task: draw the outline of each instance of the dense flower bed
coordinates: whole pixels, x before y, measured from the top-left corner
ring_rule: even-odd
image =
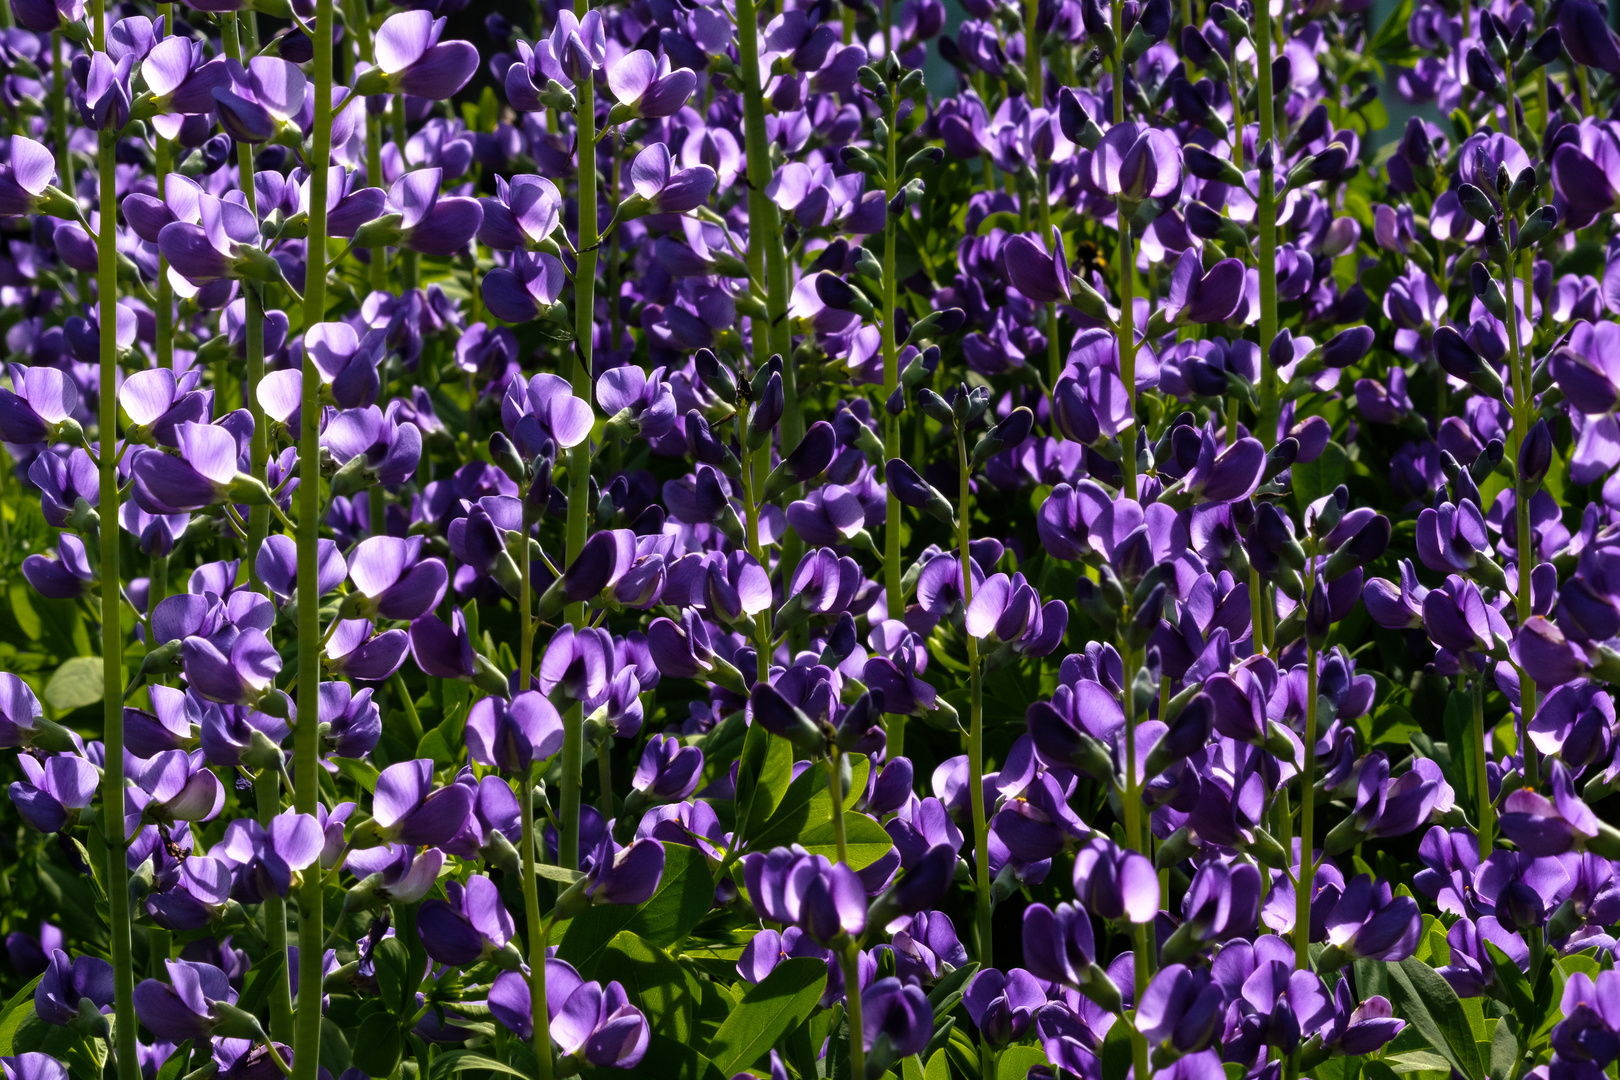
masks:
[[[0,36],[0,315],[9,363],[0,416],[10,475],[0,477],[0,745],[15,749],[0,887],[12,969],[0,1030],[5,1080],[538,1077],[1083,1080],[1602,1080],[1620,1058],[1617,717],[1608,684],[1620,679],[1620,126],[1620,42],[1595,0],[1411,0],[1375,21],[1366,2],[971,0],[950,32],[941,0],[539,3],[521,26],[489,14],[484,52],[446,30],[484,15],[461,0],[136,4],[11,0]],[[1392,131],[1381,86],[1419,111]]]

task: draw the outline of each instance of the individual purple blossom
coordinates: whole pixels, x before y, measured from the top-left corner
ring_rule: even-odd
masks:
[[[86,594],[96,578],[95,568],[91,564],[84,542],[74,534],[65,532],[58,537],[56,558],[41,554],[32,554],[23,560],[21,570],[26,581],[43,597],[50,599],[73,599]]]
[[[474,874],[464,884],[452,881],[446,885],[447,900],[431,899],[424,903],[417,916],[417,931],[429,956],[439,963],[455,966],[466,966],[503,951],[514,936],[515,924],[492,881],[486,876]]]
[[[451,256],[464,249],[478,231],[483,219],[483,208],[477,199],[457,196],[447,197],[441,195],[443,170],[438,167],[408,172],[392,184],[387,193],[386,208],[390,214],[399,214],[397,242],[407,248],[431,256]]]
[[[77,822],[93,800],[100,781],[100,773],[91,762],[76,754],[58,753],[41,760],[29,754],[21,754],[17,759],[26,779],[12,783],[8,789],[11,800],[25,820],[33,827],[47,833],[56,833]]]
[[[668,145],[656,141],[641,151],[631,163],[628,176],[635,195],[620,212],[622,217],[627,219],[644,213],[685,214],[704,204],[716,186],[716,170],[704,162],[675,169]]]
[[[563,722],[556,709],[546,697],[535,691],[523,691],[509,701],[493,696],[481,697],[471,708],[466,719],[466,734],[469,755],[474,762],[506,772],[527,775],[532,765],[544,762],[561,749],[563,738]]]
[[[210,1039],[221,1018],[220,1005],[233,1006],[238,997],[224,971],[213,965],[182,960],[167,960],[165,964],[169,982],[145,979],[134,988],[134,1004],[141,1023],[159,1037],[179,1042],[190,1039]]]
[[[374,46],[377,70],[387,77],[374,88],[365,77],[356,87],[369,94],[399,92],[434,101],[450,98],[466,85],[479,66],[478,51],[469,41],[440,41],[448,20],[427,10],[410,10],[390,15],[376,31]]]
[[[546,962],[546,992],[550,1038],[564,1058],[574,1058],[599,1067],[630,1069],[641,1062],[647,1051],[650,1035],[646,1017],[630,1002],[620,983],[585,982],[571,965],[550,958]],[[515,971],[499,974],[491,988],[489,1001],[492,1015],[523,1038],[533,1036],[530,989],[527,978]]]
[[[114,995],[114,979],[112,965],[100,958],[84,955],[71,958],[62,949],[56,949],[51,952],[49,964],[34,991],[35,1014],[48,1023],[64,1026],[79,1018],[86,1008],[97,1013],[111,1012]]]
[[[432,610],[444,596],[449,574],[439,559],[423,556],[423,540],[419,537],[404,539],[388,535],[364,539],[348,557],[348,575],[362,600],[357,602],[355,614],[393,619],[413,620]]]
[[[632,779],[632,788],[652,799],[664,801],[677,801],[686,799],[697,789],[704,762],[702,747],[683,745],[678,738],[655,734],[649,740],[643,751]]]
[[[855,872],[845,863],[831,864],[824,856],[807,854],[801,849],[777,848],[768,853],[754,853],[744,857],[744,871],[749,893],[756,909],[765,917],[784,924],[799,926],[825,945],[844,934],[861,935],[867,924],[866,892]]]
[[[27,445],[58,440],[70,422],[79,402],[78,386],[67,372],[55,368],[33,367],[12,363],[6,367],[12,383],[12,390],[0,389],[0,439],[16,445]]]

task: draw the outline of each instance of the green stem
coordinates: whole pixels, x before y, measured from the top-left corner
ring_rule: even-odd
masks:
[[[579,254],[575,276],[575,345],[572,392],[587,402],[593,401],[591,372],[592,366],[598,231],[598,208],[595,145],[594,75],[584,77],[575,88],[579,186]],[[583,763],[583,708],[576,702],[564,715],[559,865],[569,869],[578,868],[580,782]],[[570,452],[566,554],[570,565],[584,546],[588,531],[590,446],[588,438]],[[569,618],[576,627],[585,626],[586,606],[570,605]],[[575,14],[582,17],[588,12],[588,0],[575,0]]]
[[[976,913],[979,961],[987,966],[993,962],[993,953],[987,817],[983,790],[984,750],[982,675],[977,640],[970,634],[966,634],[970,684],[970,722],[968,743],[970,798],[974,830]],[[959,428],[956,433],[959,473],[958,542],[964,610],[972,603],[971,522],[971,497],[969,459],[964,434]]]
[[[1490,756],[1484,714],[1484,676],[1477,673],[1472,681],[1473,741],[1476,763],[1474,780],[1476,787],[1476,822],[1479,856],[1482,861],[1488,858],[1493,848],[1494,820],[1494,808],[1490,797],[1487,766]]]
[[[1121,381],[1124,385],[1131,416],[1136,417],[1134,310],[1135,245],[1129,219],[1122,201],[1116,204],[1119,238],[1118,266],[1121,309],[1118,342]],[[1136,476],[1137,462],[1136,443],[1140,425],[1139,420],[1120,436],[1121,463],[1123,474],[1123,492],[1126,498],[1135,499],[1138,490]]]
[[[404,93],[394,95],[392,106],[393,136],[399,153],[401,168],[407,169],[406,156],[408,140],[408,130]],[[402,247],[399,251],[400,283],[401,294],[418,287],[419,262],[417,252]],[[594,143],[594,139],[583,144],[588,150]],[[582,157],[589,156],[587,152],[582,152]],[[381,186],[380,172],[377,182]]]
[[[121,537],[114,509],[103,509],[100,562],[105,762],[102,789],[102,819],[107,849],[107,887],[114,986],[117,1073],[120,1080],[137,1080],[140,1074],[133,996],[134,980],[124,806],[125,790],[122,657],[124,642],[121,617],[120,570]],[[100,506],[115,509],[119,500],[114,446],[117,421],[117,340],[111,329],[117,325],[117,289],[115,132],[101,131],[98,150],[101,219],[98,234],[98,279],[100,335],[99,374]],[[104,40],[105,14],[101,2],[95,5],[97,40]]]
[[[1295,889],[1296,910],[1293,930],[1297,969],[1308,970],[1312,894],[1314,890],[1314,830],[1316,753],[1318,717],[1317,703],[1318,651],[1307,639],[1306,727],[1304,737],[1304,761],[1300,775],[1300,854],[1299,873]],[[1309,582],[1305,599],[1309,601]]]
[[[302,325],[308,327],[325,320],[326,296],[328,168],[331,152],[334,0],[317,0],[313,39],[314,101],[307,245],[308,252]],[[321,513],[321,482],[313,469],[300,485],[297,531],[299,665],[297,676],[298,715],[309,718],[319,716],[320,653],[319,588],[316,574]],[[299,988],[294,1025],[294,1080],[315,1080],[319,1064],[321,1036],[322,961],[324,954],[324,900],[321,874],[308,874],[300,888],[298,902]],[[297,724],[294,731],[295,809],[313,815],[317,811],[321,770],[319,732],[314,723]],[[308,350],[302,365],[302,395],[299,458],[307,463],[319,460],[319,373]]]
[[[885,228],[884,237],[881,332],[884,379],[884,403],[888,402],[899,389],[898,345],[893,316],[896,305],[897,229]],[[885,524],[884,575],[888,617],[899,620],[904,614],[901,529],[903,512],[897,494],[890,488],[887,497]],[[885,200],[892,200],[898,192],[898,135],[894,103],[891,96],[885,114],[890,134],[886,149]],[[885,461],[900,457],[900,419],[883,408]],[[904,719],[896,717],[890,724],[888,749],[891,757],[903,754]]]
[[[59,181],[63,189],[77,198],[77,187],[71,165],[71,154],[68,141],[66,117],[67,101],[65,86],[66,70],[63,52],[63,35],[59,29],[51,33],[52,54],[51,73],[52,86],[51,125]],[[81,300],[87,301],[87,297],[82,296]]]
[[[1030,108],[1039,108],[1043,105],[1044,86],[1041,58],[1042,36],[1038,29],[1039,0],[1024,0],[1025,75],[1027,84],[1026,97]],[[1116,86],[1116,95],[1121,88]]]
[[[270,1035],[278,1042],[289,1044],[293,1037],[293,1014],[288,970],[284,966],[274,978],[270,993]],[[267,948],[271,955],[287,956],[287,932],[285,899],[271,891],[264,896],[263,903]],[[257,819],[261,826],[268,828],[279,810],[281,797],[279,773],[276,768],[261,768],[254,779]]]
[[[1276,270],[1276,249],[1275,146],[1270,146],[1275,137],[1275,129],[1272,69],[1272,24],[1268,3],[1256,5],[1257,24],[1254,37],[1257,54],[1257,98],[1260,162],[1258,206],[1260,301],[1259,350],[1262,371],[1257,436],[1268,449],[1275,443],[1279,409],[1279,389],[1277,371],[1270,358],[1270,350],[1277,333],[1278,313]]]
[[[833,824],[838,862],[848,864],[846,831],[844,816],[844,794],[840,780],[839,757],[838,751],[834,749],[825,759],[831,808],[831,819]]]
[[[848,1023],[850,1039],[849,1045],[850,1075],[854,1080],[863,1080],[866,1074],[865,1069],[864,1031],[858,957],[860,952],[858,942],[850,941],[839,953],[845,984],[846,1018]]]
[[[1507,305],[1507,323],[1513,396],[1509,449],[1516,466],[1523,442],[1534,420],[1532,376],[1526,350],[1521,347],[1513,262],[1507,260],[1502,265]],[[1530,521],[1530,490],[1520,481],[1515,487],[1515,504],[1517,535],[1517,582],[1515,610],[1517,624],[1523,627],[1531,615],[1533,598],[1531,580],[1535,547]],[[1538,703],[1535,680],[1530,673],[1520,668],[1521,730],[1527,732],[1536,712]],[[1533,789],[1539,784],[1539,756],[1533,744],[1526,738],[1520,740],[1527,786]],[[1525,297],[1532,295],[1526,285]],[[1510,103],[1510,119],[1515,112]]]
[[[532,769],[521,778],[521,833],[523,878],[522,885],[526,924],[526,936],[529,949],[529,976],[533,1030],[533,1043],[538,1069],[538,1080],[552,1080],[553,1070],[545,980],[546,932],[539,908],[537,876],[535,866],[536,837],[534,811],[534,779]]]

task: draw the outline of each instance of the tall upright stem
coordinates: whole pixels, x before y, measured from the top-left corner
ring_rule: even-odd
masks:
[[[1257,436],[1268,449],[1275,443],[1279,408],[1279,391],[1277,371],[1270,357],[1270,350],[1277,333],[1278,313],[1276,258],[1275,147],[1270,146],[1275,137],[1275,104],[1273,96],[1272,61],[1273,32],[1268,0],[1256,2],[1257,104],[1260,141],[1258,155],[1260,165],[1257,216],[1259,235],[1260,312],[1259,341],[1261,369],[1260,405]]]
[[[1295,887],[1296,910],[1293,931],[1296,956],[1296,968],[1308,971],[1312,895],[1314,888],[1314,838],[1316,749],[1318,734],[1317,686],[1318,682],[1318,652],[1316,646],[1307,640],[1307,673],[1306,728],[1304,738],[1304,761],[1300,775],[1300,857],[1298,877]]]
[[[168,262],[160,249],[156,281],[157,309],[155,313],[155,350],[158,367],[173,369],[174,306],[172,285],[168,277]],[[172,165],[170,141],[158,133],[155,138],[155,180],[159,200],[166,199],[167,177]],[[160,40],[172,33],[173,3],[160,3],[157,7],[161,29],[158,35]],[[148,611],[155,606],[158,598],[154,597],[149,603]]]
[[[314,814],[318,804],[320,764],[319,730],[312,720],[319,715],[320,639],[317,543],[321,517],[321,484],[318,470],[307,468],[298,489],[299,507],[297,530],[299,668],[297,676],[298,716],[306,718],[294,731],[295,808],[301,813]],[[308,327],[324,320],[326,300],[328,164],[331,152],[334,0],[317,0],[314,29],[314,129],[311,135],[308,229],[303,325]],[[316,1080],[320,1054],[324,903],[321,874],[308,874],[298,891],[299,988],[295,1018],[293,1080]],[[319,459],[319,374],[310,351],[304,350],[299,457],[308,464]]]
[[[1039,0],[1024,0],[1024,18],[1026,97],[1030,108],[1042,107],[1044,95],[1044,83],[1041,58],[1042,36],[1038,28]]]
[[[1136,666],[1136,652],[1122,641],[1124,688],[1122,701],[1125,723],[1123,734],[1124,744],[1124,788],[1120,791],[1126,846],[1133,850],[1144,851],[1142,805],[1135,738],[1137,721],[1133,690]],[[1133,969],[1133,999],[1139,1009],[1153,971],[1154,955],[1150,949],[1148,936],[1152,925],[1132,923]],[[1148,1076],[1148,1040],[1132,1026],[1131,1037],[1133,1061],[1137,1075]]]
[[[591,382],[598,233],[598,210],[595,139],[594,75],[588,74],[576,88],[579,191],[579,253],[575,275],[575,352],[571,379],[573,394],[590,403],[593,399]],[[583,763],[583,708],[576,702],[564,715],[559,865],[573,870],[578,867],[580,782]],[[569,484],[566,535],[567,560],[571,564],[585,544],[588,528],[590,446],[589,438],[571,451],[568,473]],[[570,606],[569,618],[577,628],[585,625],[586,607],[581,604]],[[582,17],[588,12],[588,0],[575,0],[575,13]]]
[[[293,1037],[293,1018],[288,969],[284,965],[273,981],[270,992],[270,1035],[278,1042],[289,1044]],[[288,944],[285,899],[273,891],[266,891],[262,903],[268,952],[273,956],[286,957]],[[254,778],[257,821],[267,829],[280,808],[281,794],[279,772],[275,767],[262,767]]]
[[[987,815],[983,787],[984,758],[982,674],[977,640],[969,632],[966,636],[970,683],[970,722],[968,743],[970,796],[974,831],[976,911],[979,962],[987,967],[993,963]],[[964,433],[958,428],[956,434],[959,468],[958,543],[964,610],[972,603],[971,526],[971,497],[969,460]]]
[[[65,87],[66,72],[62,31],[56,30],[51,33],[52,58],[51,67],[52,94],[51,107],[51,130],[59,179],[64,190],[77,198],[77,187],[71,165],[71,154],[68,141],[66,120],[67,98]],[[88,302],[88,297],[80,297],[84,302]]]
[[[116,1022],[116,1061],[119,1080],[137,1080],[140,1074],[133,996],[134,981],[124,806],[125,786],[122,657],[124,643],[121,619],[120,572],[120,533],[116,512],[119,498],[116,468],[117,412],[116,382],[117,348],[117,213],[115,165],[116,133],[99,132],[99,199],[101,211],[97,237],[100,340],[99,363],[99,498],[102,509],[100,564],[105,764],[102,788],[102,820],[107,849],[107,884]],[[96,6],[97,41],[103,40],[105,15],[99,2]]]
[[[1513,397],[1509,449],[1515,464],[1534,417],[1532,373],[1521,341],[1513,264],[1510,256],[1501,265],[1507,304],[1507,324]],[[1522,627],[1531,616],[1533,599],[1531,577],[1534,561],[1535,543],[1530,524],[1530,491],[1521,478],[1515,486],[1516,530],[1517,534],[1515,611],[1517,624]],[[1538,708],[1536,681],[1530,672],[1520,667],[1520,732],[1527,732]],[[1533,743],[1527,738],[1520,738],[1526,783],[1533,789],[1539,782],[1539,756]],[[1510,98],[1508,112],[1511,120],[1515,112]],[[1527,311],[1531,293],[1526,285]],[[1510,125],[1516,135],[1516,121]]]
[[[253,420],[250,453],[250,474],[262,482],[267,482],[268,434],[265,416],[256,392],[265,372],[263,303],[253,282],[243,282],[246,366],[243,389],[246,406]],[[243,55],[243,38],[251,52],[257,40],[256,18],[250,10],[240,14],[232,12],[221,15],[221,29],[227,55],[240,63]],[[267,505],[250,506],[246,561],[249,580],[255,591],[269,593],[258,579],[257,554],[268,533],[270,511]],[[237,140],[238,182],[250,212],[257,217],[253,145]]]
[[[1493,849],[1494,825],[1494,808],[1490,795],[1488,779],[1489,746],[1484,717],[1484,676],[1477,673],[1472,680],[1471,691],[1473,722],[1473,743],[1475,752],[1476,820],[1479,856],[1482,862],[1489,857]]]
[[[394,95],[392,106],[393,135],[399,155],[402,170],[407,168],[406,159],[408,132],[405,98],[403,92]],[[401,248],[398,253],[401,294],[418,287],[419,258],[416,252],[407,248]],[[380,177],[377,183],[381,184]]]
[[[765,194],[772,178],[759,59],[758,5],[752,0],[738,0],[736,7],[739,59],[743,90],[745,154],[747,167],[749,222],[747,261],[755,280],[763,280],[766,287],[767,326],[753,328],[756,367],[772,353],[783,356],[784,409],[779,429],[782,451],[787,454],[799,444],[805,429],[791,348],[791,327],[787,314],[790,296],[788,267],[779,207]],[[799,541],[796,532],[784,538],[781,563],[784,581],[789,580],[798,559]],[[796,487],[787,492],[787,498],[796,497]],[[892,236],[892,228],[886,227],[886,236]],[[892,316],[892,309],[884,313],[886,319]]]
[[[865,1076],[864,1028],[859,970],[859,942],[852,941],[839,950],[840,963],[843,970],[845,987],[846,1014],[850,1036],[849,1052],[851,1069],[850,1076],[856,1080],[862,1080]]]
[[[884,403],[888,402],[899,389],[898,344],[894,316],[897,300],[897,228],[887,224],[884,231],[881,334],[884,378]],[[902,505],[891,487],[887,495],[884,537],[884,583],[888,617],[897,620],[905,614],[902,565]],[[892,200],[899,191],[898,134],[895,105],[891,97],[885,112],[889,133],[886,149],[886,201]],[[900,457],[900,418],[884,408],[882,412],[885,461]],[[890,714],[886,730],[888,755],[893,758],[904,754],[905,717]]]
[[[519,779],[523,789],[520,801],[523,881],[522,885],[526,924],[526,940],[529,951],[529,977],[533,1031],[533,1045],[538,1068],[538,1080],[552,1080],[553,1071],[545,981],[546,933],[540,912],[535,861],[534,777],[532,768]]]
[[[1118,345],[1121,380],[1124,386],[1131,416],[1136,417],[1136,397],[1135,374],[1136,346],[1134,338],[1134,301],[1135,245],[1129,218],[1122,201],[1117,204],[1119,241],[1118,268],[1121,315],[1119,324]],[[1137,494],[1136,470],[1137,466],[1136,444],[1140,424],[1133,424],[1120,438],[1124,497],[1135,499]]]

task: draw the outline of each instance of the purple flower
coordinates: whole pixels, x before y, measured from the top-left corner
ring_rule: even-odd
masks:
[[[683,746],[678,738],[654,734],[644,748],[632,781],[632,788],[652,799],[667,801],[685,800],[695,791],[699,782],[704,762],[703,750],[697,746]]]
[[[70,959],[67,953],[56,948],[51,954],[48,966],[36,987],[34,997],[36,1016],[49,1023],[65,1026],[79,1017],[84,1008],[100,1013],[106,1013],[112,1009],[114,979],[112,966],[103,959],[83,955]]]
[[[846,863],[831,864],[824,856],[805,853],[803,849],[777,848],[768,853],[753,853],[743,858],[746,883],[753,904],[763,917],[802,928],[818,941],[826,945],[844,934],[859,936],[867,926],[866,888]]]
[[[450,256],[464,250],[478,231],[483,219],[483,208],[477,199],[464,197],[442,197],[440,191],[444,172],[439,167],[408,172],[393,183],[387,194],[387,211],[399,215],[399,243],[415,251],[432,256]],[[423,13],[408,12],[391,17],[396,19]],[[454,45],[465,45],[471,52],[471,46],[457,41]]]
[[[391,15],[376,32],[374,47],[377,67],[387,78],[374,87],[363,77],[356,89],[368,94],[398,92],[430,100],[442,100],[452,96],[465,86],[479,66],[478,52],[470,42],[457,40],[440,42],[447,20],[427,10],[410,10]]]
[[[464,884],[452,881],[446,885],[447,901],[432,899],[424,903],[417,917],[417,931],[429,956],[439,963],[464,967],[504,950],[514,935],[515,925],[495,886],[488,877],[474,873]]]
[[[672,70],[669,55],[661,55],[655,60],[652,54],[642,48],[625,54],[608,68],[607,79],[610,88],[627,118],[634,117],[660,118],[674,115],[688,102],[697,85],[697,76],[691,69],[683,67]]]
[[[357,602],[355,614],[364,617],[411,620],[430,612],[443,599],[448,583],[448,572],[438,559],[422,557],[423,540],[418,536],[409,540],[390,536],[365,538],[352,552],[348,561],[348,575],[362,599]]]
[[[18,755],[17,761],[26,776],[25,781],[13,782],[9,789],[10,798],[18,811],[31,826],[43,832],[54,833],[78,822],[81,814],[93,801],[100,782],[100,773],[91,762],[75,754],[53,754],[42,762],[31,754]]]
[[[169,960],[164,963],[170,980],[166,983],[147,978],[135,987],[134,1004],[141,1023],[159,1037],[177,1042],[192,1039],[210,1039],[221,1018],[218,1005],[234,1006],[237,996],[224,971],[210,964]]]
[[[64,428],[73,423],[72,416],[79,404],[78,386],[67,372],[54,368],[10,364],[7,369],[12,381],[12,390],[0,389],[0,438],[9,443],[23,445],[57,441],[64,438]],[[78,441],[76,434],[71,441]]]
[[[647,213],[684,214],[702,205],[717,185],[716,170],[704,162],[675,170],[669,147],[660,141],[649,145],[636,156],[630,165],[629,178],[635,194],[620,212],[621,218],[627,219]]]
[[[516,695],[510,702],[494,696],[481,697],[469,711],[466,722],[466,735],[469,755],[474,762],[507,772],[527,775],[531,765],[544,762],[561,749],[563,738],[562,720],[556,709],[546,697],[535,691],[526,691]]]
[[[574,1057],[597,1067],[633,1069],[645,1056],[650,1034],[645,1016],[629,1002],[620,983],[584,982],[573,968],[561,960],[546,960],[546,995],[550,1039],[564,1057]],[[489,1001],[491,1013],[509,1029],[525,1038],[532,1037],[532,1001],[528,979],[516,972],[502,972],[491,987]]]
[[[1016,968],[1004,974],[995,968],[986,968],[976,973],[966,986],[962,1001],[974,1023],[988,1044],[997,1048],[1019,1039],[1028,1031],[1035,1014],[1048,1000],[1040,982],[1026,970]]]
[[[379,837],[385,842],[412,845],[437,845],[448,843],[462,828],[471,812],[474,795],[470,788],[455,783],[439,788],[432,787],[433,761],[423,758],[395,763],[379,773],[374,793],[373,820]]]

